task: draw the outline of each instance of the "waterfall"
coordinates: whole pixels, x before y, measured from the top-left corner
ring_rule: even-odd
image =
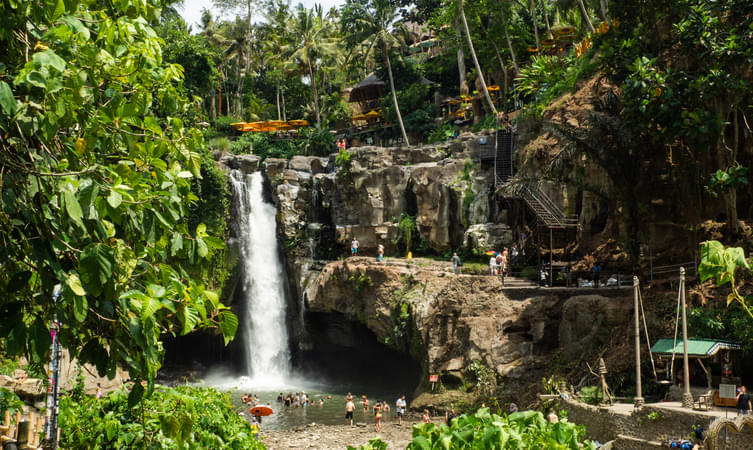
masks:
[[[237,200],[236,219],[239,224],[239,238],[242,252],[243,276],[243,290],[245,313],[240,325],[244,342],[246,370],[255,384],[279,384],[285,380],[289,370],[289,361],[288,338],[286,327],[286,303],[284,285],[285,280],[283,268],[279,258],[278,245],[276,235],[276,209],[274,205],[264,202],[262,176],[259,171],[248,176],[237,170],[233,170],[230,177],[234,196]]]

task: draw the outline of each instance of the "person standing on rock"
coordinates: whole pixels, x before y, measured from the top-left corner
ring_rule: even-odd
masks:
[[[602,269],[601,265],[598,262],[594,264],[593,271],[593,286],[594,288],[598,288],[600,283],[600,276]]]
[[[402,419],[405,413],[406,405],[405,395],[402,395],[401,397],[397,399],[396,404],[396,411],[398,419],[398,425],[402,426]]]
[[[352,399],[352,397],[351,397],[346,401],[345,414],[346,424],[348,423],[348,419],[351,427],[353,424],[353,414],[355,409],[355,405]]]
[[[381,244],[378,245],[377,256],[377,262],[382,263],[383,263],[384,257],[384,246]]]
[[[461,262],[460,257],[455,253],[457,252],[453,253],[452,262],[453,272],[457,275],[460,273],[460,269],[459,269],[462,263]]]
[[[351,243],[351,255],[353,256],[357,256],[357,254],[359,246],[359,242],[356,238],[355,236],[354,236]]]
[[[493,253],[489,260],[490,274],[493,276],[497,274],[496,256]]]

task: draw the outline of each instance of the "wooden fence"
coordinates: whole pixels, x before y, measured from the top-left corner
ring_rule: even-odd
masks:
[[[0,427],[0,443],[5,450],[7,443],[15,443],[17,449],[40,450],[42,449],[40,438],[44,430],[45,418],[32,412],[25,416],[18,412],[13,415],[14,420],[12,422],[10,411],[5,411],[4,420]]]

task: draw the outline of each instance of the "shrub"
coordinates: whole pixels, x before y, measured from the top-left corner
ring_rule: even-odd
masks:
[[[532,448],[553,450],[560,449],[597,449],[592,442],[584,440],[585,428],[562,419],[554,423],[548,422],[541,412],[535,411],[518,412],[505,416],[490,413],[489,408],[482,408],[472,415],[462,415],[453,420],[450,426],[444,424],[422,423],[413,426],[413,441],[406,447],[411,450],[435,448],[471,449],[488,448]]]
[[[183,386],[175,388],[159,388],[149,397],[144,399],[139,408],[131,408],[128,403],[128,392],[124,390],[114,392],[99,400],[85,396],[75,400],[69,397],[62,397],[60,405],[60,421],[63,431],[60,444],[65,448],[186,448],[239,449],[264,449],[264,445],[255,438],[250,424],[233,409],[229,396],[212,388]]]

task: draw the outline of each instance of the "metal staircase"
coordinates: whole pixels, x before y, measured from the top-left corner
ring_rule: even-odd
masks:
[[[501,185],[514,175],[513,161],[514,139],[515,135],[512,130],[498,130],[496,134],[496,150],[494,156],[495,188]]]
[[[539,224],[551,229],[564,229],[578,226],[578,220],[577,216],[568,216],[542,191],[537,184],[532,186],[525,186],[520,192],[520,196],[535,215]]]

